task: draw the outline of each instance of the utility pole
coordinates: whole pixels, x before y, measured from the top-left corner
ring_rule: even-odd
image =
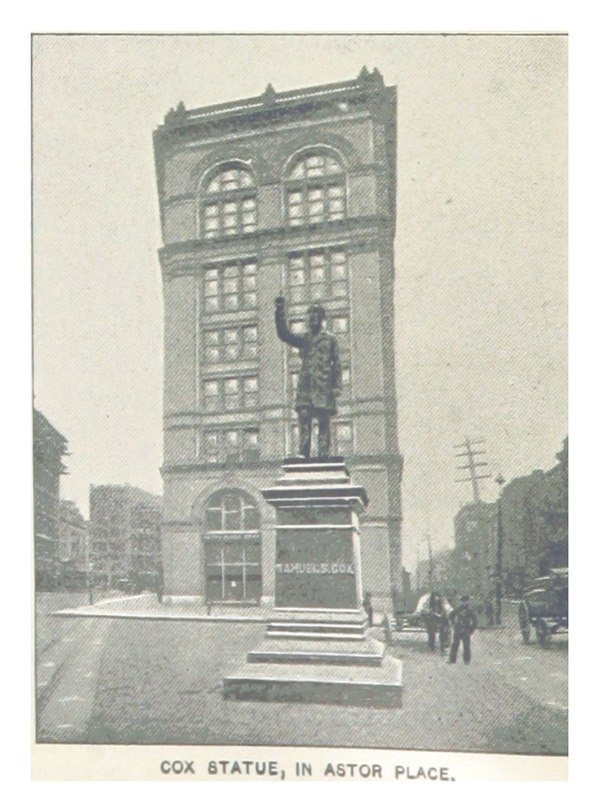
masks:
[[[429,531],[426,531],[425,538],[427,542],[428,552],[428,583],[430,594],[433,590],[434,578],[433,579],[434,571],[434,566],[431,543],[431,537]]]
[[[460,449],[459,453],[454,454],[458,458],[465,458],[466,465],[457,465],[457,471],[468,471],[468,478],[454,480],[457,482],[470,482],[473,492],[473,501],[476,503],[482,502],[479,491],[478,481],[484,479],[491,478],[491,474],[487,473],[478,473],[478,469],[487,467],[488,463],[484,460],[478,460],[477,457],[485,456],[485,449],[473,448],[484,443],[483,439],[472,440],[467,436],[464,442],[454,446],[456,449]]]
[[[501,623],[502,609],[502,598],[503,590],[502,586],[503,578],[503,537],[502,514],[501,506],[502,490],[505,480],[502,474],[498,474],[495,481],[499,488],[497,515],[496,579],[495,592],[495,621],[497,626]]]

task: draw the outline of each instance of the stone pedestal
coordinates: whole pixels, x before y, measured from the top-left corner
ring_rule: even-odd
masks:
[[[395,706],[401,703],[401,663],[385,655],[385,645],[371,638],[362,604],[359,515],[369,502],[364,488],[353,484],[343,458],[326,460],[289,459],[283,463],[283,473],[274,486],[263,491],[263,497],[276,508],[275,595],[273,613],[261,644],[247,654],[247,661],[238,672],[224,678],[224,695],[228,698],[270,701],[294,701]]]

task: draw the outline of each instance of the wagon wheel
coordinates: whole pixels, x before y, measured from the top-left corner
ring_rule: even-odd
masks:
[[[520,602],[518,612],[519,622],[522,638],[524,643],[527,644],[530,642],[530,619],[528,606],[526,602]]]
[[[548,644],[550,636],[550,631],[549,627],[547,623],[544,619],[540,618],[536,623],[536,638],[539,644],[544,647]]]

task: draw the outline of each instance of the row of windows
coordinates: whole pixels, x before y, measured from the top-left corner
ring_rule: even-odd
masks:
[[[219,429],[202,431],[198,436],[197,456],[200,461],[209,463],[256,461],[260,459],[260,436],[258,427]],[[331,426],[331,437],[333,452],[344,457],[352,454],[354,442],[352,421],[332,421]],[[295,423],[290,429],[288,437],[290,453],[295,453],[299,446],[299,429]]]
[[[246,360],[253,360],[257,358],[258,352],[258,329],[256,324],[252,324],[204,331],[204,358],[207,363],[217,363],[225,361]]]
[[[342,220],[346,215],[346,184],[345,171],[341,163],[329,153],[312,151],[301,156],[292,164],[284,180],[287,224],[293,227],[309,224]],[[200,220],[201,235],[208,239],[254,232],[257,227],[258,214],[257,209],[256,182],[252,172],[239,163],[231,162],[220,166],[208,175],[201,189]]]
[[[205,379],[203,384],[204,411],[233,411],[246,408],[255,408],[258,404],[258,378],[255,374],[251,376],[219,378],[220,379]]]
[[[227,312],[257,308],[257,269],[255,261],[239,261],[223,265],[210,267],[205,270],[203,294],[204,311],[208,313]]]
[[[288,258],[286,274],[288,292],[291,304],[298,304],[341,299],[348,300],[349,296],[347,255],[343,249],[336,248],[309,251],[291,254]],[[245,310],[255,310],[257,306],[257,266],[255,260],[246,260],[226,263],[205,268],[202,293],[203,299],[203,311],[208,314],[224,313]]]
[[[346,253],[341,249],[312,251],[291,255],[288,261],[287,279],[291,304],[308,303],[330,299],[348,299],[348,270]]]
[[[198,458],[206,463],[252,461],[260,459],[259,442],[259,429],[253,427],[242,429],[210,430],[204,431],[200,437],[197,452]]]
[[[241,409],[257,408],[259,400],[258,375],[245,375],[237,377],[209,378],[203,380],[202,392],[204,412],[237,411]],[[296,368],[292,368],[289,374],[290,395],[293,401],[295,397],[299,379],[299,369],[296,364]],[[342,394],[347,396],[350,388],[350,368],[345,364],[342,368]]]
[[[256,324],[205,330],[203,342],[204,350],[204,360],[208,363],[215,363],[242,360],[255,360],[258,355],[258,328]],[[346,336],[349,331],[349,316],[343,313],[332,315],[326,320],[325,326],[333,332],[338,337]],[[290,330],[295,333],[301,333],[306,331],[307,327],[305,318],[300,319],[290,319],[289,324]]]

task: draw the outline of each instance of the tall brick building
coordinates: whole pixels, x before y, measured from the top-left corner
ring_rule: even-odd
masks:
[[[48,420],[39,410],[33,409],[33,465],[34,487],[34,539],[35,579],[36,589],[52,589],[58,587],[60,573],[59,550],[60,483],[60,477],[67,472],[62,458],[68,453],[68,441]]]
[[[394,587],[401,592],[401,456],[398,449],[394,357],[394,258],[396,170],[396,91],[385,86],[380,72],[363,69],[356,80],[277,94],[270,85],[262,96],[189,111],[180,102],[153,134],[163,242],[161,250],[165,322],[163,559],[166,595],[202,595],[209,601],[267,601],[273,596],[275,519],[259,490],[271,484],[284,457],[297,453],[293,389],[300,363],[295,350],[283,346],[274,333],[273,298],[283,291],[292,329],[301,329],[309,303],[319,301],[326,307],[328,328],[338,335],[342,358],[344,390],[331,431],[336,452],[345,456],[355,481],[365,486],[371,501],[361,524],[364,589],[387,599]]]

